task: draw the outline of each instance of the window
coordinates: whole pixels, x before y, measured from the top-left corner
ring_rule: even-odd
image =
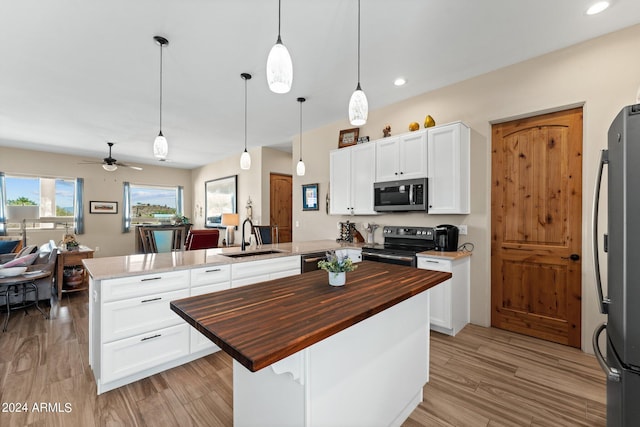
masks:
[[[20,229],[23,221],[27,229],[50,229],[60,227],[75,228],[77,219],[75,215],[78,195],[78,179],[26,176],[5,175],[4,180],[4,194],[0,202],[4,203],[4,213],[6,218],[7,230]]]
[[[155,186],[125,183],[124,207],[125,217],[125,228],[127,231],[130,224],[152,223],[156,224],[161,223],[167,223],[177,216],[182,216],[182,186],[173,187]]]

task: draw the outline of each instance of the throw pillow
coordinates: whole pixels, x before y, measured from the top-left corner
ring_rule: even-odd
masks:
[[[31,265],[35,260],[38,256],[38,252],[32,254],[26,255],[22,257],[17,258],[2,265],[3,268],[16,267],[25,267]]]
[[[0,254],[5,254],[12,253],[16,247],[17,247],[20,242],[19,240],[0,240]]]

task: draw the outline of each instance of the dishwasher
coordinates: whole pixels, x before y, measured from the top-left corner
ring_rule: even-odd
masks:
[[[312,271],[318,270],[318,262],[326,259],[326,252],[317,252],[313,253],[305,254],[301,256],[301,273],[304,273]]]

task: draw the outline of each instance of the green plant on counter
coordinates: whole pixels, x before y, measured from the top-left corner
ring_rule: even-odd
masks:
[[[355,270],[358,266],[353,264],[352,260],[346,256],[338,256],[334,250],[333,250],[326,253],[326,260],[318,261],[318,267],[323,270],[330,272],[336,273],[341,272],[349,272]]]

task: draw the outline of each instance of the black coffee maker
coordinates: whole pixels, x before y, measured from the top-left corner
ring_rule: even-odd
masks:
[[[456,226],[446,224],[435,226],[435,250],[442,251],[457,251],[458,246],[458,242],[459,230]]]

